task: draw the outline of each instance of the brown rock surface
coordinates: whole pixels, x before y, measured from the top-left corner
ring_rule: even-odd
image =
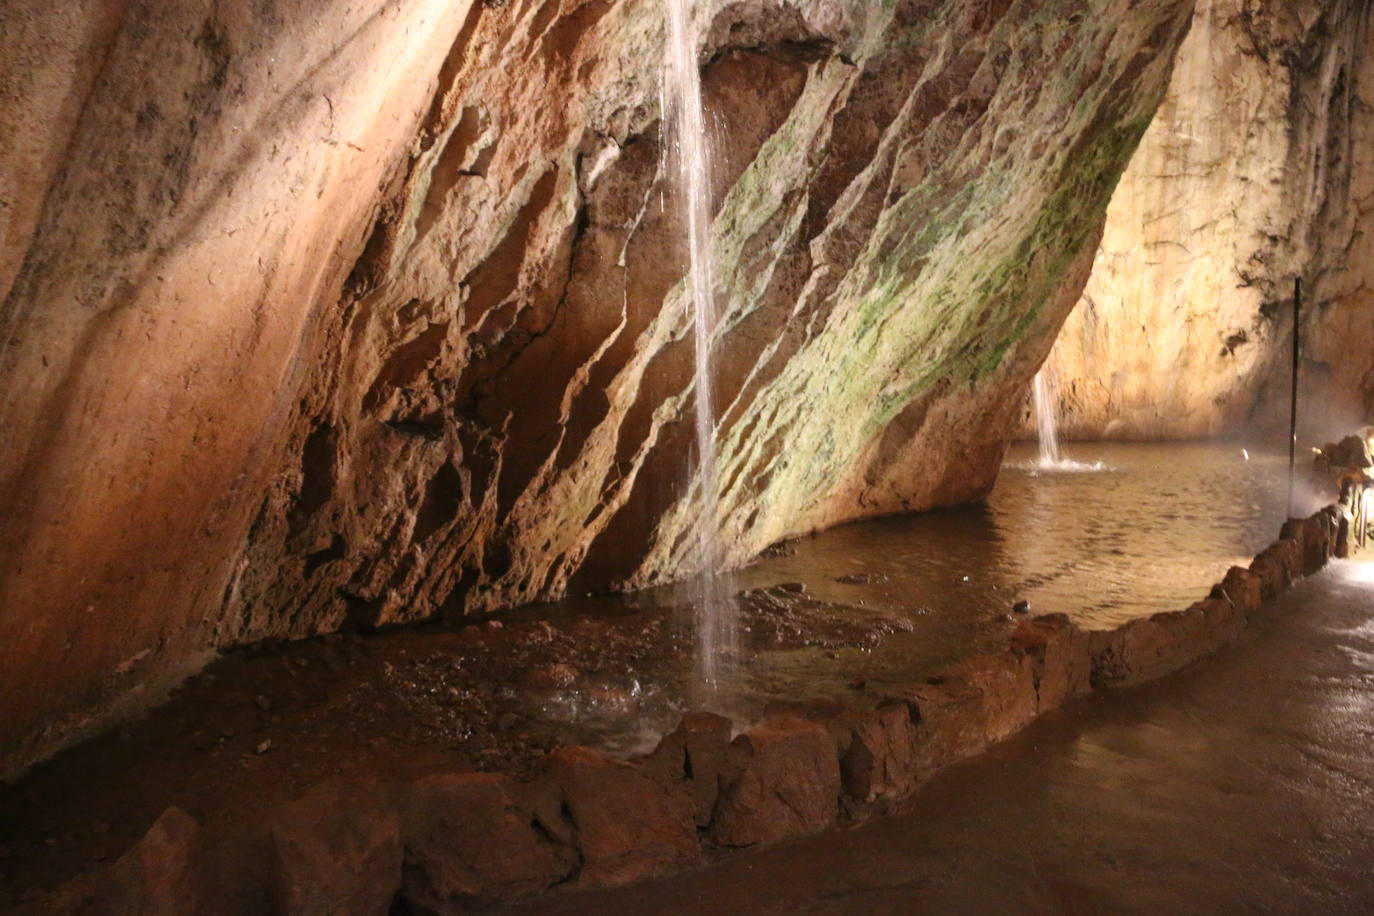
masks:
[[[597,751],[581,747],[562,747],[550,754],[547,776],[556,789],[571,827],[571,838],[580,854],[581,865],[573,881],[579,886],[612,886],[628,883],[696,859],[700,851],[689,798],[683,793],[667,791],[636,766],[613,759]]]
[[[1219,597],[1230,601],[1241,614],[1247,616],[1258,608],[1262,601],[1262,581],[1253,571],[1242,567],[1232,567],[1214,592],[1213,597]]]
[[[1018,730],[1035,717],[1037,709],[1034,662],[1030,657],[1010,652],[1004,654],[972,656],[944,670],[913,690],[910,695],[919,710],[920,722],[917,738],[917,763],[919,772],[927,775],[949,764],[973,755]]]
[[[918,734],[919,713],[910,703],[903,701],[887,701],[874,710],[861,715],[858,722],[853,725],[846,750],[840,760],[843,788],[852,798],[870,803],[882,798],[898,799],[912,793],[923,774],[917,769],[915,751]]]
[[[841,778],[835,743],[825,726],[795,716],[779,715],[737,737],[731,745],[732,773],[723,788],[710,829],[711,839],[723,846],[749,846],[814,832],[833,824],[838,816]]]
[[[670,789],[682,788],[692,801],[695,823],[699,828],[709,825],[720,791],[721,784],[728,771],[732,724],[729,719],[707,712],[695,712],[684,716],[676,729],[664,737],[643,763],[646,772]]]
[[[1092,662],[1091,638],[1063,614],[1041,616],[1019,624],[1012,636],[1013,649],[1027,654],[1032,658],[1037,710],[1041,713],[1057,708],[1067,700],[1090,691]]]
[[[12,772],[202,663],[207,651],[241,642],[502,608],[590,588],[638,586],[688,573],[689,485],[681,486],[692,391],[677,200],[664,188],[657,89],[664,25],[652,0],[456,0],[143,4],[110,2],[19,5],[0,36],[0,121],[17,140],[0,150],[7,218],[0,241],[0,609],[0,772]],[[974,499],[992,484],[1023,388],[1085,280],[1110,192],[1161,96],[1190,6],[1186,0],[989,0],[755,0],[702,4],[704,82],[722,153],[713,194],[723,324],[716,341],[723,532],[733,563],[782,538],[849,519]]]
[[[467,909],[515,899],[542,891],[569,875],[575,866],[575,850],[555,842],[532,825],[532,817],[515,802],[516,793],[508,778],[490,773],[436,774],[406,788],[404,807],[404,896],[411,907],[423,912],[461,912]]]
[[[273,900],[278,912],[317,916],[342,913],[363,915],[388,913],[402,880],[402,850],[400,818],[381,785],[333,782],[321,785],[279,812],[271,827],[275,892]]]
[[[200,890],[192,864],[199,832],[195,820],[178,808],[168,808],[138,843],[109,867],[78,877],[55,892],[42,904],[42,912],[55,913],[106,914],[125,916],[141,914],[193,912],[198,904]]]

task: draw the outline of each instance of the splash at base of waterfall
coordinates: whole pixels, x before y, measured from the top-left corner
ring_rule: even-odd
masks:
[[[1033,474],[1046,473],[1077,473],[1102,471],[1109,469],[1102,462],[1088,463],[1077,462],[1063,457],[1058,440],[1056,398],[1044,369],[1035,376],[1033,387],[1034,404],[1039,445],[1039,456],[1037,461],[1017,467]]]

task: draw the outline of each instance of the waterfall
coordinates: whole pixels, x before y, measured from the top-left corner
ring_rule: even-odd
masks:
[[[696,549],[701,572],[694,597],[696,634],[695,685],[703,703],[728,691],[731,665],[738,646],[734,604],[726,594],[720,575],[724,552],[717,532],[719,521],[719,480],[717,464],[713,394],[712,338],[717,322],[711,245],[710,156],[697,54],[698,30],[692,17],[694,0],[664,0],[667,7],[667,36],[661,102],[676,163],[677,198],[682,208],[689,253],[687,291],[692,317],[695,352],[696,523]]]
[[[1056,408],[1045,373],[1043,369],[1035,375],[1033,388],[1036,421],[1039,444],[1040,466],[1046,469],[1051,469],[1062,465],[1062,459],[1058,441]]]

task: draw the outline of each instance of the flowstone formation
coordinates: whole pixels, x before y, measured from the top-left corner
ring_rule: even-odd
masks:
[[[1192,29],[1180,52],[1169,92],[1114,196],[1094,273],[1048,364],[1059,380],[1063,428],[1073,438],[1190,439],[1262,428],[1287,431],[1293,277],[1302,274],[1307,284],[1303,324],[1303,434],[1319,441],[1367,420],[1374,402],[1374,163],[1365,152],[1374,144],[1374,26],[1367,1],[1199,0]]]
[[[694,525],[717,525],[734,564],[781,538],[849,519],[977,499],[992,484],[1023,391],[1086,279],[1112,189],[1158,104],[1192,8],[1188,0],[812,0],[716,3],[704,10],[703,85],[718,156],[713,193],[720,326],[715,344],[721,517],[698,520],[683,469],[691,437],[692,353],[683,287],[682,217],[661,157],[658,95],[665,22],[657,0],[254,2],[228,13],[206,0],[166,8],[127,2],[24,11],[0,35],[0,124],[21,141],[3,150],[8,219],[1,250],[0,554],[0,771],[11,771],[104,719],[135,685],[148,694],[216,648],[267,638],[485,613],[574,591],[637,587],[690,573]]]

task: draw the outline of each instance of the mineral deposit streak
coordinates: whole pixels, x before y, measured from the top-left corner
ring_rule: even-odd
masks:
[[[732,664],[737,648],[737,627],[733,604],[726,595],[720,575],[724,555],[718,534],[719,500],[713,393],[712,338],[717,323],[711,243],[710,156],[697,54],[697,29],[693,17],[694,0],[665,0],[668,26],[662,93],[676,164],[677,193],[681,206],[689,255],[686,291],[692,316],[695,349],[696,545],[701,573],[694,598],[696,634],[695,686],[700,704],[718,705],[728,694]]]

